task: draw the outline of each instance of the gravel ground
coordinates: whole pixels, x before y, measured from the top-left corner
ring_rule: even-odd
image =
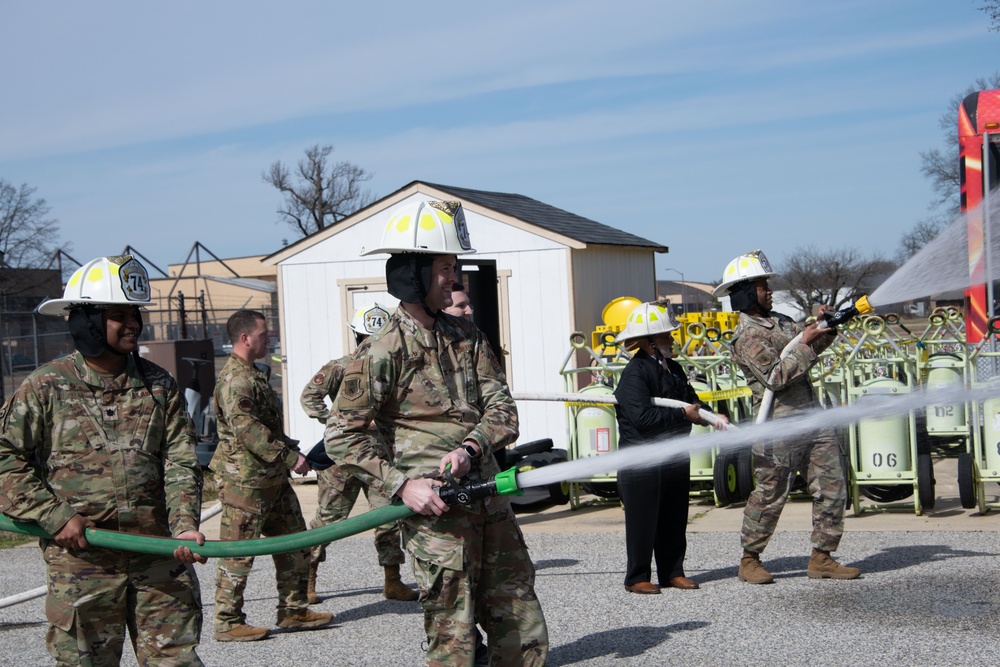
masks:
[[[853,581],[811,581],[805,575],[809,546],[808,532],[778,532],[765,555],[765,563],[778,580],[773,586],[752,586],[737,582],[738,532],[690,533],[686,573],[703,587],[697,591],[666,590],[659,596],[632,595],[623,591],[624,537],[619,533],[528,533],[527,539],[538,570],[537,590],[550,627],[549,665],[807,665],[930,664],[979,667],[997,663],[996,619],[1000,610],[996,532],[848,532],[838,556],[841,561],[862,568],[864,578]],[[315,631],[277,632],[265,642],[217,644],[212,638],[211,624],[214,566],[198,566],[207,621],[200,653],[206,665],[385,666],[422,664],[422,617],[417,604],[383,600],[379,585],[382,578],[369,537],[344,539],[332,548],[320,572],[321,610],[336,613],[336,625]],[[0,665],[51,665],[44,647],[45,622],[42,598],[0,610]],[[6,572],[0,584],[1,598],[42,584],[44,567],[36,548],[5,550]],[[247,588],[249,622],[261,625],[274,624],[274,577],[271,559],[259,558]],[[136,665],[129,647],[121,664]]]

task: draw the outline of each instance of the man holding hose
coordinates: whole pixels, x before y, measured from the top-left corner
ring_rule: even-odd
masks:
[[[854,579],[860,576],[860,569],[840,565],[829,555],[840,545],[847,493],[838,438],[831,429],[820,429],[800,440],[759,443],[753,446],[755,488],[746,504],[741,539],[743,551],[738,573],[739,580],[754,584],[771,584],[775,580],[760,561],[760,556],[773,534],[796,472],[803,472],[813,499],[812,555],[807,568],[809,578]],[[721,284],[713,292],[714,297],[729,294],[732,310],[742,313],[732,340],[732,357],[742,370],[753,393],[754,407],[759,410],[765,390],[774,391],[773,418],[789,416],[819,407],[814,397],[808,374],[821,352],[834,341],[834,329],[820,329],[817,323],[804,326],[772,310],[772,293],[767,279],[775,274],[763,252],[757,250],[736,258],[726,267]],[[800,332],[802,336],[783,359],[782,352]],[[824,305],[819,309],[822,316],[828,307]]]
[[[471,474],[485,479],[500,472],[492,454],[518,437],[518,415],[503,372],[483,333],[470,321],[441,312],[452,303],[458,255],[473,252],[459,202],[417,202],[407,203],[391,213],[379,246],[361,254],[389,254],[385,267],[387,290],[401,301],[397,310],[348,365],[325,430],[326,452],[344,469],[369,481],[371,490],[399,499],[417,514],[400,521],[403,543],[410,555],[424,613],[424,626],[427,636],[426,663],[432,667],[473,667],[475,621],[483,624],[488,640],[491,665],[543,666],[548,650],[547,626],[534,590],[535,571],[508,498],[490,497],[465,505],[448,506],[437,494],[446,471],[457,479]],[[387,437],[373,439],[370,427],[372,420]]]
[[[91,527],[141,535],[205,542],[199,529],[202,475],[195,452],[195,435],[182,392],[167,371],[137,355],[143,323],[141,309],[152,306],[147,271],[131,254],[93,259],[75,272],[67,284],[62,298],[49,300],[38,306],[39,315],[66,316],[76,352],[50,362],[33,371],[0,410],[0,510],[14,520],[34,521],[53,537],[38,540],[46,565],[47,592],[45,612],[49,625],[44,642],[57,666],[109,666],[120,662],[127,633],[139,665],[201,666],[196,650],[203,621],[198,583],[192,564],[207,561],[181,545],[171,557],[97,548],[88,542],[85,531]]]

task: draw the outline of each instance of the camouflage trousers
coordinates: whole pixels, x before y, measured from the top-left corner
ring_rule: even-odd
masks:
[[[287,479],[281,486],[263,489],[240,487],[226,483],[222,484],[219,495],[223,507],[219,539],[224,541],[243,540],[292,534],[307,530],[297,497]],[[233,626],[247,622],[243,611],[246,582],[254,561],[254,557],[221,558],[218,563],[215,597],[215,630],[222,632],[229,631]],[[278,595],[278,610],[303,610],[307,608],[308,550],[272,555],[275,565]]]
[[[847,492],[839,442],[832,430],[820,430],[804,436],[799,440],[765,444],[759,443],[753,446],[755,487],[745,507],[741,540],[744,550],[756,553],[763,552],[776,527],[796,472],[804,474],[809,492],[813,499],[811,543],[815,548],[827,551],[836,551],[843,533]]]
[[[318,488],[318,505],[315,517],[309,524],[310,530],[335,523],[348,517],[361,491],[363,491],[372,509],[378,509],[389,504],[385,498],[377,493],[370,493],[367,485],[357,478],[345,472],[337,465],[317,472]],[[374,539],[379,565],[385,567],[404,563],[405,557],[400,545],[400,536],[398,523],[376,527],[374,534]],[[311,562],[315,564],[325,560],[326,544],[313,547],[311,551]]]
[[[432,667],[472,667],[474,660],[474,628],[477,621],[485,629],[492,666],[544,665],[548,649],[547,625],[534,590],[535,570],[527,551],[523,536],[506,499],[492,498],[483,503],[477,503],[471,508],[453,506],[441,517],[414,516],[401,521],[404,541],[411,558],[415,578],[420,588],[420,602],[424,612],[424,625],[428,640],[426,664]]]
[[[58,666],[106,667],[119,665],[127,629],[139,665],[162,667],[186,667],[203,665],[195,650],[199,642],[202,624],[202,610],[198,581],[193,567],[165,557],[91,548],[84,551],[69,551],[48,540],[42,540],[48,587],[45,610],[50,626],[46,635],[46,647]]]

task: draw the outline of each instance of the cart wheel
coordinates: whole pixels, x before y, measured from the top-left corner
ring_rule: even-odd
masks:
[[[935,503],[935,480],[933,474],[933,468],[930,454],[918,455],[917,468],[919,501],[923,509],[928,510],[934,509]]]
[[[753,471],[753,459],[751,451],[746,449],[737,452],[737,483],[739,500],[746,501],[755,487]]]
[[[959,455],[957,463],[958,473],[958,483],[961,505],[964,509],[970,509],[975,508],[977,504],[975,482],[974,458],[969,452],[964,452]]]
[[[889,503],[905,499],[912,495],[913,491],[912,485],[905,485],[884,486],[876,485],[865,485],[859,486],[860,494],[865,497],[878,503]]]
[[[548,491],[552,502],[561,505],[567,504],[570,500],[570,483],[566,482],[557,482],[547,486]]]
[[[720,453],[715,459],[713,471],[713,489],[719,506],[728,505],[739,500],[739,494],[737,464],[737,455],[730,453]]]
[[[596,496],[609,499],[618,498],[619,494],[616,482],[586,482],[582,484],[584,490]]]

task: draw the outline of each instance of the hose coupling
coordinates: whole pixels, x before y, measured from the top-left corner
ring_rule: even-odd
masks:
[[[504,471],[487,480],[466,478],[457,481],[447,470],[445,474],[448,483],[439,488],[438,492],[441,499],[450,505],[469,505],[478,500],[493,496],[523,495],[523,491],[518,487],[516,479],[516,466]]]

